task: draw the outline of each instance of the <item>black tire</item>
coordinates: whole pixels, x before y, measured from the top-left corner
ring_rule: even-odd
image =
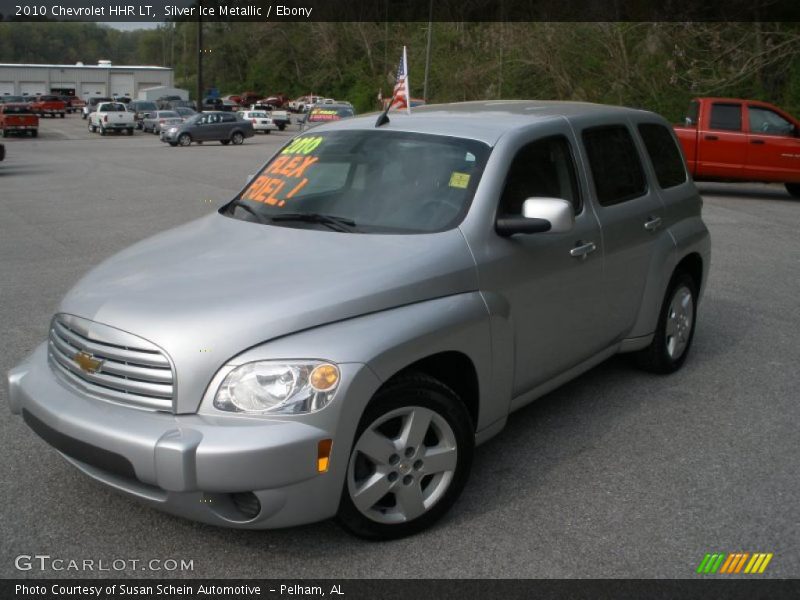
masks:
[[[95,133],[96,129],[95,129],[94,125],[92,125],[91,121],[89,121],[88,126],[88,131],[92,133]]]
[[[268,129],[264,131],[264,134],[267,135],[271,133],[271,130]]]
[[[223,145],[228,145],[230,144],[230,140],[220,140],[220,143]]]
[[[792,196],[796,198],[800,198],[800,183],[786,183],[785,186],[788,193]]]
[[[244,140],[244,136],[241,132],[237,131],[235,131],[231,136],[231,137],[230,141],[235,145],[239,145],[243,144]]]
[[[427,528],[443,516],[458,498],[469,476],[474,452],[474,427],[466,407],[453,390],[436,379],[424,374],[418,373],[399,377],[379,390],[368,405],[360,421],[350,453],[349,462],[359,460],[355,448],[365,430],[383,416],[395,410],[412,407],[422,407],[435,412],[447,422],[455,436],[457,453],[456,465],[450,482],[440,499],[419,516],[408,521],[393,523],[382,523],[369,518],[356,507],[351,498],[348,482],[351,464],[346,474],[337,518],[343,527],[357,536],[372,540],[394,539],[412,535]]]
[[[284,124],[279,124],[278,127],[280,131],[284,131],[286,127],[286,125]]]
[[[126,131],[129,136],[133,136],[134,134],[134,129],[132,128],[128,128]]]
[[[63,119],[64,117],[65,119],[65,115],[64,113],[60,113],[59,116],[59,117]]]
[[[5,138],[9,137],[8,136],[8,131],[5,129],[3,129],[2,133],[2,137]]]
[[[657,374],[668,374],[676,371],[681,368],[689,354],[696,327],[697,317],[698,283],[686,271],[678,271],[673,275],[662,303],[655,335],[650,345],[634,354],[634,359],[640,368]],[[687,288],[692,297],[691,322],[688,333],[683,335],[686,345],[678,357],[671,356],[669,350],[670,337],[667,332],[667,327],[670,316],[673,299],[677,291]]]
[[[106,131],[104,127],[101,125],[99,128],[100,131],[99,132],[101,136],[105,136],[106,135]]]
[[[176,142],[169,142],[169,145],[172,147],[177,147],[178,145],[178,143]]]
[[[32,137],[37,138],[38,136],[38,130],[31,130],[31,133]]]
[[[191,137],[188,133],[184,133],[179,136],[179,137],[177,141],[179,145],[184,146],[188,146],[192,143]]]

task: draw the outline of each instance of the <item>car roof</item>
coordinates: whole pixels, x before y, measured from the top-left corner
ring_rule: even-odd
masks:
[[[537,123],[562,118],[571,119],[581,117],[618,116],[652,114],[642,110],[584,102],[575,102],[527,100],[494,100],[428,105],[412,108],[410,116],[404,111],[389,111],[389,122],[379,129],[436,134],[475,139],[493,146],[506,132]],[[373,129],[379,113],[375,112],[314,127],[319,131],[338,129]],[[328,104],[320,107],[335,106]]]

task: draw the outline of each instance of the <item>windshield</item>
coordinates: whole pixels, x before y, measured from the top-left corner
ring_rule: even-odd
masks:
[[[381,130],[323,132],[297,137],[271,160],[232,203],[226,206],[227,213],[243,219],[255,220],[293,227],[322,227],[321,223],[301,218],[310,215],[332,217],[353,222],[352,232],[422,233],[446,230],[456,226],[466,213],[490,151],[488,146],[478,141],[442,136]]]
[[[156,104],[152,102],[139,102],[134,104],[135,109],[139,111],[153,111],[157,110]]]
[[[180,118],[180,117],[177,112],[171,111],[159,111],[158,113],[158,117],[161,118]]]

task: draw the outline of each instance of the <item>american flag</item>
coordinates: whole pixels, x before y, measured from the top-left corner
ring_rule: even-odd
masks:
[[[396,77],[396,83],[393,91],[393,95],[391,101],[391,107],[397,109],[405,108],[410,115],[410,96],[409,91],[410,87],[408,75],[407,54],[406,48],[404,45],[401,60],[398,66]]]

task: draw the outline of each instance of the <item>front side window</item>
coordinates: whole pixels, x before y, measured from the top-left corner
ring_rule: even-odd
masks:
[[[749,124],[750,132],[757,134],[790,136],[794,134],[795,130],[795,125],[774,111],[762,107],[748,106]]]
[[[696,126],[698,122],[699,116],[699,112],[700,104],[696,99],[690,102],[685,118],[685,122],[686,126]]]
[[[643,140],[657,179],[659,186],[664,189],[676,186],[685,182],[687,178],[686,172],[680,152],[673,137],[667,128],[662,125],[654,123],[643,123],[638,126],[639,132]]]
[[[571,202],[576,213],[580,212],[581,206],[574,163],[569,143],[564,136],[554,136],[529,143],[517,153],[509,169],[500,203],[499,214],[510,215],[521,215],[522,205],[526,199],[535,197],[560,198]]]
[[[333,217],[353,224],[347,230],[362,233],[422,233],[440,231],[455,227],[466,214],[490,151],[489,146],[477,141],[444,136],[377,130],[323,132],[304,135],[295,139],[272,159],[242,192],[223,212],[234,217],[288,227],[325,228],[319,221],[320,217]]]
[[[741,131],[742,125],[742,115],[741,117],[742,108],[740,104],[713,103],[711,110],[710,129],[734,131]]]
[[[598,201],[601,206],[608,206],[627,201],[645,194],[647,187],[646,180],[638,152],[628,128],[622,125],[594,127],[583,132],[583,140],[594,182]]]

